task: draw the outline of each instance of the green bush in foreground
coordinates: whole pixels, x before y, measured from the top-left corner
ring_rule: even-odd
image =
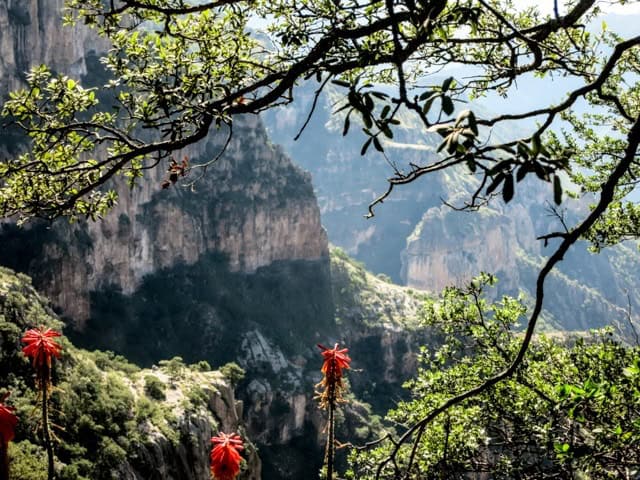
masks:
[[[409,471],[409,479],[459,479],[468,474],[486,473],[490,478],[517,479],[603,479],[636,478],[640,471],[640,347],[626,345],[615,339],[611,330],[602,330],[573,340],[538,337],[531,346],[524,362],[515,375],[440,415],[409,443],[400,447],[394,456],[392,443],[384,442],[372,450],[351,452],[349,479],[373,479],[381,466],[381,479],[396,479],[398,474],[390,457]],[[420,373],[406,385],[414,398],[389,412],[388,419],[399,425],[413,425],[450,397],[475,386],[509,365],[520,345],[517,322],[526,310],[519,301],[506,297],[490,304],[483,296],[484,289],[495,280],[487,274],[473,281],[467,289],[447,288],[440,300],[426,303],[423,318],[443,340],[440,347],[422,349]]]

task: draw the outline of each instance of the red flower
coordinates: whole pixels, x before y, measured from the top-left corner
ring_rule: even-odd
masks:
[[[15,408],[7,406],[3,403],[9,395],[7,392],[0,400],[0,449],[7,445],[14,437],[14,431],[18,421],[17,416],[14,414]]]
[[[316,386],[322,390],[317,392],[319,398],[321,407],[326,408],[331,406],[342,399],[343,383],[342,385],[343,369],[350,369],[351,358],[347,354],[348,348],[340,349],[337,342],[332,350],[318,343],[318,345],[324,358],[324,362],[321,371],[324,375],[323,380]]]
[[[317,345],[322,350],[322,354],[324,358],[324,362],[321,371],[326,376],[331,376],[338,380],[342,378],[342,370],[351,368],[350,367],[351,358],[347,355],[348,349],[346,348],[338,350],[339,343],[336,343],[333,349],[329,349],[320,344]]]
[[[59,359],[62,348],[53,338],[61,336],[59,332],[42,326],[37,329],[30,329],[24,335],[21,341],[27,345],[22,350],[27,357],[32,358],[34,368],[39,369],[46,364],[49,369],[51,368],[51,357],[54,356]]]
[[[213,446],[210,457],[211,463],[211,470],[216,480],[234,480],[240,471],[240,465],[242,458],[239,452],[243,450],[243,442],[240,436],[234,433],[228,434],[221,432],[218,435],[211,438]]]

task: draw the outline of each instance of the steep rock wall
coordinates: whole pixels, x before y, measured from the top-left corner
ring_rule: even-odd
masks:
[[[105,41],[97,37],[94,32],[82,25],[72,28],[63,28],[60,20],[64,0],[42,0],[34,1],[12,0],[0,0],[0,85],[1,99],[9,91],[22,86],[27,71],[34,65],[47,64],[55,71],[64,72],[69,75],[77,77],[87,74],[86,53],[92,51],[104,51],[107,47]]]
[[[234,138],[223,156],[191,190],[178,185],[168,190],[160,189],[164,172],[159,168],[132,190],[119,185],[119,203],[101,222],[69,226],[60,221],[53,227],[54,240],[45,244],[38,262],[57,267],[36,270],[32,265],[28,271],[58,307],[81,328],[90,314],[90,292],[113,286],[125,294],[132,294],[145,276],[177,264],[193,264],[208,252],[216,252],[226,257],[231,271],[251,272],[280,260],[311,260],[320,261],[328,255],[326,235],[320,223],[320,218],[308,175],[292,165],[287,157],[278,149],[269,145],[260,121],[255,117],[243,117],[234,124]],[[209,160],[219,146],[217,140],[221,135],[178,154],[189,156],[192,162]]]
[[[535,236],[533,223],[522,205],[515,205],[508,217],[492,207],[473,214],[453,211],[445,205],[438,207],[433,207],[426,212],[408,239],[406,247],[402,254],[402,266],[401,275],[406,285],[433,292],[438,292],[450,285],[463,285],[480,272],[490,272],[498,274],[503,281],[501,287],[516,291],[521,281],[518,273],[516,253],[521,246],[521,239],[529,243],[535,253],[540,253],[539,245],[531,241]]]
[[[162,164],[131,191],[121,180],[116,185],[119,195],[118,205],[100,222],[70,226],[58,221],[41,236],[41,243],[30,259],[3,258],[4,263],[32,274],[37,286],[46,293],[57,307],[81,329],[90,314],[90,292],[113,285],[127,295],[134,292],[145,275],[179,263],[194,264],[205,252],[217,252],[227,257],[230,270],[250,272],[279,260],[319,260],[328,256],[326,235],[322,227],[309,176],[291,163],[282,151],[269,143],[261,122],[257,117],[242,117],[234,123],[234,136],[224,155],[192,189],[177,186],[163,191],[161,185],[165,173]],[[87,70],[87,55],[106,50],[107,44],[86,27],[62,28],[61,19],[62,1],[19,2],[15,0],[0,0],[0,97],[23,84],[23,72],[35,65],[47,63],[56,71],[76,77],[100,77],[101,72]],[[192,164],[211,160],[221,149],[226,133],[219,130],[202,142],[176,154],[176,158],[188,157]],[[26,240],[9,224],[10,237],[21,243]]]

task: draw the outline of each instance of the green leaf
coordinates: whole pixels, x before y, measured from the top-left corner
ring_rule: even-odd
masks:
[[[505,203],[509,203],[512,199],[514,195],[514,180],[512,174],[508,174],[505,178],[504,184],[502,192],[503,199]]]
[[[361,112],[361,114],[363,121],[364,124],[367,129],[371,129],[373,125],[373,122],[371,117],[369,113],[367,112]]]
[[[474,158],[472,154],[468,153],[465,156],[465,162],[471,173],[475,173],[477,169],[477,166]]]
[[[468,119],[468,125],[470,129],[471,129],[475,136],[478,136],[479,132],[477,124],[477,120],[474,113],[472,113],[474,112],[469,110]]]
[[[339,80],[335,79],[337,80],[331,80],[331,83],[335,84],[333,85],[337,85],[340,87],[348,88],[352,86],[351,85],[349,82],[345,82],[344,80]]]
[[[489,195],[495,191],[500,184],[504,180],[505,176],[502,172],[496,176],[493,181],[489,186],[486,191],[486,194]]]
[[[447,92],[451,86],[454,79],[453,77],[449,77],[443,81],[442,86],[442,92]]]
[[[549,181],[549,174],[547,170],[538,162],[534,162],[533,164],[534,170],[539,179],[546,181]]]
[[[434,100],[440,95],[437,94],[433,94],[425,101],[422,108],[422,113],[427,114],[430,109],[432,105]]]
[[[487,175],[492,176],[493,176],[506,169],[507,169],[511,162],[507,160],[504,160],[499,162],[490,169],[487,171]]]
[[[534,135],[531,140],[531,153],[534,158],[540,153],[541,149],[541,143],[539,135]]]
[[[424,92],[419,96],[419,101],[422,101],[426,99],[435,95],[436,96],[439,94],[435,93],[434,93],[428,90]]]
[[[521,165],[518,169],[516,174],[516,178],[517,182],[519,182],[523,180],[528,172],[529,172],[529,165],[530,164],[526,163]]]
[[[561,204],[562,200],[562,194],[563,192],[560,179],[558,175],[554,175],[554,201],[557,205]]]
[[[345,136],[346,136],[349,130],[350,126],[350,111],[345,118],[343,130],[342,135]]]
[[[373,100],[369,94],[365,94],[363,95],[364,105],[365,107],[368,112],[372,112],[374,108],[374,104]]]
[[[371,143],[372,143],[373,137],[370,137],[370,138],[366,140],[361,149],[360,155],[365,155],[366,151],[367,151]]]
[[[528,146],[523,142],[518,142],[517,147],[517,151],[519,156],[526,160],[528,160],[530,156],[530,152]]]
[[[384,150],[378,138],[376,137],[371,137],[373,138],[373,142],[375,149],[379,151],[379,152],[383,152]]]
[[[452,114],[454,110],[454,106],[453,102],[451,98],[447,96],[443,96],[442,99],[442,109],[445,114],[448,115]]]

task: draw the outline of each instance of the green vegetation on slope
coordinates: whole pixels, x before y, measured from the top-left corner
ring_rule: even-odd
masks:
[[[194,472],[206,472],[208,467],[208,440],[217,423],[208,405],[211,396],[220,396],[224,401],[231,393],[224,373],[210,371],[206,362],[191,366],[185,365],[180,358],[165,361],[152,370],[144,370],[109,352],[90,352],[76,348],[63,337],[63,356],[55,365],[53,378],[54,388],[51,398],[55,438],[54,447],[60,480],[94,480],[120,478],[125,470],[147,479],[160,479],[170,474],[175,478],[191,478]],[[44,325],[60,330],[62,325],[31,285],[29,278],[0,267],[0,372],[0,392],[11,391],[9,401],[16,407],[19,421],[16,437],[10,448],[12,478],[27,480],[46,478],[46,461],[40,438],[39,417],[36,412],[37,396],[30,362],[22,355],[20,339],[24,331],[35,326]],[[190,455],[191,465],[180,464],[177,445],[182,444],[183,454]],[[224,367],[237,380],[241,374],[235,366]],[[229,411],[235,412],[235,405],[228,405]],[[160,460],[166,462],[161,470]],[[225,412],[214,412],[219,416]]]
[[[367,271],[364,264],[351,258],[340,247],[333,247],[331,251],[331,277],[333,296],[335,307],[336,322],[339,326],[354,327],[380,327],[387,326],[411,330],[418,326],[418,315],[423,303],[429,297],[426,293],[412,290],[392,283],[390,278],[383,274],[374,275]]]
[[[523,363],[515,375],[439,415],[426,428],[418,441],[411,468],[407,467],[413,447],[411,442],[401,447],[395,457],[397,463],[388,463],[380,479],[398,479],[394,464],[408,469],[407,479],[458,479],[477,474],[499,479],[603,479],[636,478],[640,468],[640,345],[630,346],[620,343],[606,330],[570,342],[540,336],[533,342]],[[400,403],[387,417],[396,425],[414,425],[449,398],[479,384],[509,365],[520,345],[521,338],[513,330],[527,309],[518,301],[507,296],[491,304],[484,297],[484,289],[495,280],[486,274],[464,289],[448,288],[439,300],[426,303],[424,320],[442,336],[442,344],[423,348],[419,374],[406,385],[412,396],[410,401]],[[388,442],[369,451],[353,453],[348,478],[373,479],[378,466],[391,452],[394,445]]]

